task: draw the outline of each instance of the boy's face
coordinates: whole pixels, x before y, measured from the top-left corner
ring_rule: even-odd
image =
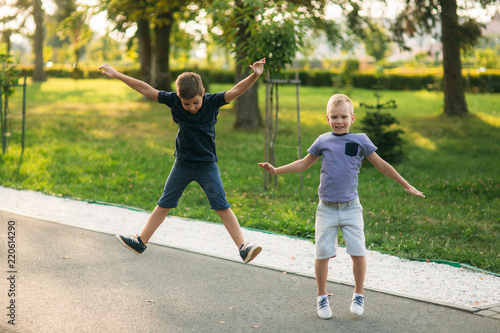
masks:
[[[344,104],[332,107],[328,110],[326,118],[330,126],[335,134],[344,134],[348,133],[351,125],[355,119],[355,115],[351,113],[348,104],[344,103]]]
[[[180,97],[183,108],[191,114],[195,114],[201,109],[203,102],[203,96],[201,95],[196,95],[196,96],[190,99],[185,99],[181,98]]]

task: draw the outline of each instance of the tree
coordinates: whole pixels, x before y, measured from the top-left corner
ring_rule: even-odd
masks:
[[[393,26],[395,39],[402,47],[407,49],[404,39],[404,35],[413,36],[418,33],[431,33],[440,23],[441,27],[441,37],[443,48],[443,89],[445,97],[444,115],[452,115],[463,116],[468,114],[468,108],[465,99],[465,95],[461,69],[460,50],[473,46],[479,39],[481,35],[481,24],[469,17],[459,17],[457,0],[406,0],[406,7],[399,13]],[[498,0],[475,0],[477,1],[462,2],[463,6],[479,4],[484,7]],[[461,7],[463,13],[466,7]]]
[[[271,73],[272,77],[277,78],[287,64],[290,64],[304,43],[304,37],[308,28],[323,29],[328,32],[329,41],[339,40],[332,35],[338,35],[338,29],[335,24],[326,21],[323,17],[326,1],[307,1],[303,0],[285,1],[257,0],[236,0],[232,1],[220,0],[213,0],[209,9],[213,18],[212,30],[216,31],[214,38],[217,42],[226,47],[234,54],[236,59],[235,82],[239,81],[249,74],[248,65],[256,60],[266,57],[267,61],[266,67]],[[257,91],[258,85],[254,84],[246,93],[238,98],[235,102],[236,117],[235,128],[258,128],[262,122],[258,106]]]
[[[115,29],[121,32],[125,32],[133,23],[137,23],[137,30],[135,36],[138,41],[138,49],[140,65],[141,80],[151,84],[151,74],[152,52],[153,52],[151,38],[150,19],[153,12],[151,1],[145,0],[108,0],[101,2],[101,8],[106,10],[109,19],[115,23]]]
[[[391,46],[391,40],[387,34],[385,30],[381,25],[370,22],[365,30],[365,33],[362,39],[365,46],[366,53],[373,57],[378,65],[379,63],[387,57],[390,52]]]
[[[181,19],[191,19],[196,16],[201,8],[200,4],[202,0],[193,1],[185,0],[109,0],[102,2],[102,8],[108,10],[108,17],[116,23],[116,29],[120,31],[124,31],[136,23],[137,27],[136,37],[138,38],[139,52],[139,56],[141,67],[141,79],[151,84],[159,89],[167,90],[171,90],[170,56],[173,43],[172,39],[173,33],[177,27],[177,21]]]
[[[14,3],[17,9],[17,14],[12,16],[2,17],[3,28],[2,31],[3,38],[6,42],[8,51],[10,51],[10,35],[15,31],[22,32],[23,28],[25,25],[26,19],[32,15],[35,25],[35,29],[34,33],[31,37],[33,42],[33,47],[35,58],[35,63],[33,75],[33,81],[44,81],[45,77],[43,55],[43,44],[45,32],[43,19],[45,14],[43,9],[41,0],[18,0]],[[20,17],[21,19],[21,23],[18,29],[5,29],[5,25],[7,21],[16,21]]]
[[[43,56],[43,44],[45,33],[45,29],[43,21],[44,14],[44,10],[42,8],[42,0],[33,0],[32,9],[33,7],[33,16],[35,24],[35,31],[33,37],[33,45],[35,56],[35,63],[33,75],[33,81],[45,81],[44,63]]]
[[[168,6],[162,6],[163,8],[157,15],[155,20],[154,37],[155,45],[152,72],[152,82],[158,89],[171,90],[172,77],[170,71],[170,50],[171,42],[170,38],[174,21],[174,11],[181,9],[178,7],[172,7]]]
[[[102,63],[109,62],[114,63],[121,60],[123,57],[123,49],[121,43],[110,37],[110,36],[106,34],[92,41],[86,46],[87,61],[92,63],[93,67],[97,63]]]
[[[16,30],[9,26],[12,22],[16,19],[17,15],[12,15],[13,13],[3,13],[2,17],[0,17],[1,36],[0,41],[1,42],[5,43],[6,53],[6,55],[10,55],[11,47],[11,43],[10,39],[13,32]]]
[[[87,24],[88,13],[85,8],[78,8],[76,5],[75,0],[54,0],[58,8],[56,13],[57,21],[56,27],[57,31],[57,35],[61,40],[70,45],[70,50],[72,56],[75,78],[78,78],[80,73],[78,69],[79,61],[87,44],[92,38],[93,34],[88,23]]]

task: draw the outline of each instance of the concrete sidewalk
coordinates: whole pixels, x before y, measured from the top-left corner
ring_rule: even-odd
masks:
[[[0,288],[0,306],[3,310],[0,325],[0,332],[260,332],[497,332],[500,327],[500,321],[475,315],[470,312],[367,290],[365,314],[360,317],[350,313],[349,308],[352,287],[333,283],[328,284],[329,292],[336,294],[331,299],[333,318],[329,320],[320,320],[315,313],[315,281],[311,278],[198,254],[162,246],[150,245],[144,254],[137,256],[119,245],[114,236],[21,216],[0,211],[0,249],[4,260]],[[7,228],[10,220],[15,228],[16,263],[14,269],[8,267]],[[8,324],[9,303],[15,301],[15,326]],[[15,296],[8,296],[12,281],[6,279],[15,274],[14,284]]]

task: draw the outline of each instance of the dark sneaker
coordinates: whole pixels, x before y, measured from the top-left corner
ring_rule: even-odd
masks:
[[[140,237],[141,236],[137,236],[125,237],[117,234],[116,237],[119,243],[123,245],[123,246],[137,254],[141,254],[147,247],[142,241]]]
[[[329,304],[329,300],[330,296],[326,296],[328,297],[324,297],[319,301],[318,301],[316,305],[317,309],[317,314],[319,318],[324,319],[328,319],[332,317],[332,311]]]
[[[351,302],[350,311],[355,314],[358,315],[362,315],[364,311],[364,297],[362,296],[354,296]]]
[[[257,245],[247,246],[247,244],[245,244],[241,246],[240,251],[240,255],[244,262],[245,263],[247,263],[254,259],[262,250],[262,248],[261,247]]]

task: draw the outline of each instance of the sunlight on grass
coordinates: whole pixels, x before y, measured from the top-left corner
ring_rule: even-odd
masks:
[[[406,134],[407,132],[411,138],[412,141],[419,147],[431,150],[436,150],[436,147],[437,148],[435,143],[429,139],[423,136],[418,132],[410,131],[410,129],[402,127]]]
[[[500,127],[500,117],[483,113],[481,112],[476,112],[475,114],[482,120],[490,125],[497,127]]]

